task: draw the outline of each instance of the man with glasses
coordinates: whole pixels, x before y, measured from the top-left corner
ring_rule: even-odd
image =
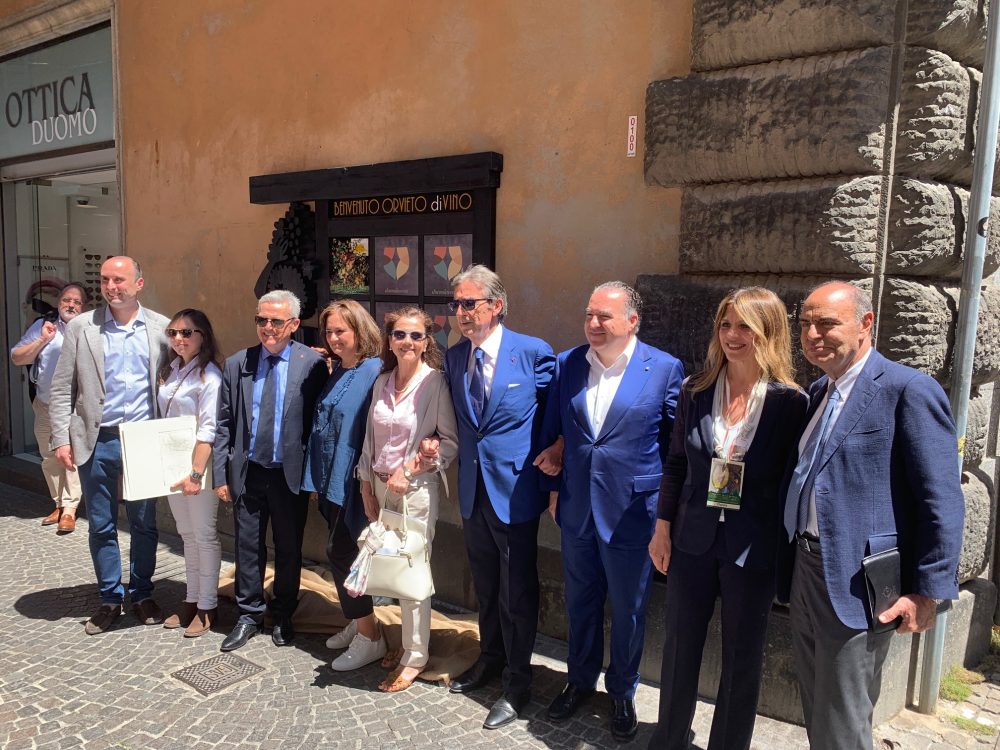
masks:
[[[537,532],[552,480],[534,468],[544,407],[555,365],[552,348],[542,340],[514,332],[502,324],[508,311],[507,295],[498,275],[482,265],[472,265],[451,279],[454,298],[449,304],[465,339],[447,351],[445,367],[459,428],[459,495],[466,546],[479,606],[480,656],[474,666],[451,683],[450,692],[469,693],[502,674],[503,694],[488,713],[483,727],[494,729],[514,721],[530,699],[531,675],[530,661],[535,639],[539,606],[539,587],[537,569]]]
[[[683,374],[683,365],[674,357],[637,340],[642,301],[636,291],[615,280],[595,287],[584,314],[584,331],[588,343],[558,355],[557,376],[545,415],[546,442],[552,442],[538,462],[543,471],[562,474],[558,493],[553,493],[550,510],[560,527],[569,633],[568,683],[548,708],[548,717],[555,722],[567,721],[594,691],[603,664],[605,599],[610,599],[611,620],[610,659],[604,682],[613,704],[611,732],[615,740],[630,740],[638,730],[634,702],[643,643],[645,615],[652,570],[647,548],[653,534],[660,485]]]
[[[323,358],[309,347],[291,340],[300,323],[301,302],[291,291],[273,290],[259,299],[254,320],[260,344],[228,357],[224,367],[214,454],[214,478],[216,495],[224,502],[233,501],[236,550],[235,593],[240,615],[236,626],[221,645],[221,651],[235,651],[260,631],[267,606],[264,597],[263,576],[267,559],[266,532],[270,521],[274,547],[274,584],[270,608],[274,623],[271,640],[278,646],[289,645],[294,637],[292,617],[298,602],[303,534],[308,509],[307,494],[300,491],[305,443],[309,436],[315,403],[329,372]]]
[[[74,532],[76,514],[82,492],[78,473],[66,469],[56,458],[49,444],[51,433],[49,406],[52,380],[62,347],[67,324],[84,310],[87,296],[82,284],[71,282],[62,287],[56,313],[38,318],[10,351],[11,363],[17,366],[30,366],[29,379],[33,388],[32,407],[34,414],[34,432],[39,452],[42,458],[41,468],[56,508],[41,522],[43,526],[57,525],[57,533],[62,534]]]
[[[145,283],[138,262],[127,256],[115,256],[102,263],[100,274],[101,293],[107,305],[77,316],[67,325],[62,350],[51,385],[50,415],[52,432],[51,443],[57,460],[71,473],[78,470],[89,521],[89,545],[98,583],[101,605],[84,627],[90,636],[107,630],[121,614],[125,591],[121,578],[121,557],[117,534],[118,486],[122,471],[119,425],[156,418],[156,375],[169,354],[164,332],[169,319],[140,305],[137,298]],[[131,541],[128,591],[135,617],[145,626],[163,622],[162,610],[152,598],[157,540],[155,499],[126,502]]]

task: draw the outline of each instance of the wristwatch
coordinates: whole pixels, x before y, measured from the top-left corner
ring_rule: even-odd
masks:
[[[192,470],[190,474],[190,478],[195,481],[200,481],[204,477],[204,473]]]
[[[403,475],[408,481],[412,481],[414,475],[410,469],[404,466],[403,471]]]

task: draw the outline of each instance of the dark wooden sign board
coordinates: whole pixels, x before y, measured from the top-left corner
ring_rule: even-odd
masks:
[[[418,304],[440,315],[449,296],[447,282],[460,268],[476,262],[495,268],[496,191],[500,183],[502,156],[492,152],[250,177],[250,203],[265,204],[312,202],[315,206],[315,260],[319,266],[316,282],[317,309],[322,309],[333,296],[352,298],[367,304],[373,315],[399,304]],[[368,248],[366,284],[354,277],[353,283],[334,284],[331,292],[331,274],[343,274],[343,269],[331,268],[331,254],[350,245],[359,253]]]

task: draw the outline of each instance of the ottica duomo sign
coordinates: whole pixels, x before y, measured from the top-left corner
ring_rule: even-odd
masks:
[[[114,140],[114,110],[110,27],[103,27],[92,32],[0,62],[0,161]]]

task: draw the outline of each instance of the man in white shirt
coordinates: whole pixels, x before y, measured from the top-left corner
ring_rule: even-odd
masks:
[[[503,694],[489,711],[483,727],[493,730],[514,721],[529,701],[532,674],[530,662],[536,634],[539,605],[537,562],[537,536],[540,516],[546,508],[548,491],[556,482],[532,466],[540,447],[542,419],[555,366],[552,348],[542,340],[512,331],[503,324],[508,311],[507,295],[497,274],[482,265],[472,265],[451,279],[455,298],[448,304],[456,315],[464,340],[447,351],[445,365],[459,429],[459,498],[467,551],[479,606],[480,656],[474,666],[451,682],[451,692],[470,693],[502,675]]]
[[[784,522],[791,553],[779,569],[778,598],[790,602],[793,647],[806,726],[812,750],[856,750],[872,748],[872,713],[880,692],[881,672],[893,630],[902,634],[925,631],[932,626],[938,602],[958,597],[956,574],[963,530],[964,503],[960,485],[956,434],[948,400],[940,386],[925,373],[884,359],[872,346],[873,311],[869,296],[849,283],[831,282],[815,288],[803,303],[799,316],[802,348],[807,359],[825,373],[810,388],[810,413],[786,494]],[[901,596],[885,612],[871,611],[863,560],[880,554],[896,561],[876,590],[895,589]]]
[[[567,720],[594,691],[604,658],[604,605],[611,598],[611,647],[605,685],[614,705],[610,730],[617,740],[629,740],[638,729],[634,703],[644,634],[644,620],[652,569],[646,549],[654,529],[662,473],[684,369],[679,360],[636,339],[642,303],[637,293],[622,282],[608,282],[594,289],[585,312],[584,331],[589,344],[564,352],[557,357],[557,377],[546,408],[545,437],[550,445],[535,462],[547,474],[558,473],[561,453],[562,474],[558,493],[553,493],[549,507],[561,529],[569,636],[567,685],[549,707],[548,717],[555,722]]]
[[[17,366],[31,366],[29,377],[35,389],[35,396],[32,402],[34,417],[34,433],[42,460],[41,468],[56,508],[42,522],[43,527],[57,524],[58,534],[66,534],[75,530],[75,519],[82,492],[78,473],[66,469],[56,458],[50,445],[51,429],[49,414],[51,382],[62,347],[66,325],[85,309],[87,294],[83,286],[72,281],[61,289],[56,316],[38,318],[10,351],[11,363]]]

